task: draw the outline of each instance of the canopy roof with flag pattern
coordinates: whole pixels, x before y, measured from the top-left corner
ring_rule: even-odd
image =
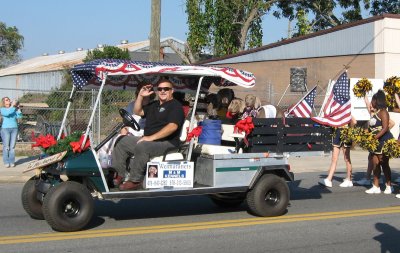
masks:
[[[149,62],[113,59],[100,59],[86,63],[77,65],[71,70],[73,82],[76,88],[81,89],[85,87],[92,88],[99,88],[102,80],[106,78],[106,86],[120,89],[135,88],[138,83],[142,81],[148,81],[152,83],[157,83],[158,79],[164,76],[168,76],[176,89],[196,89],[198,80],[202,75],[204,78],[201,86],[208,89],[212,83],[218,86],[229,86],[238,85],[249,89],[255,85],[255,78],[253,74],[249,72],[228,67],[206,66],[185,65],[169,64],[157,62]]]

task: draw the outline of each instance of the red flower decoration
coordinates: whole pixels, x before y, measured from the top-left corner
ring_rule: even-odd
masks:
[[[45,135],[47,136],[40,135],[36,138],[32,137],[34,138],[31,139],[37,143],[32,144],[32,147],[40,147],[44,149],[46,149],[57,144],[57,142],[54,136],[50,134]]]
[[[197,137],[200,136],[200,135],[202,131],[202,126],[197,126],[197,127],[192,130],[192,131],[187,134],[187,138],[186,141],[189,142],[193,137]]]
[[[84,140],[85,135],[82,135],[80,138],[79,142],[71,142],[70,145],[72,147],[72,151],[75,153],[80,153],[85,150],[89,148],[90,146],[90,141],[88,136],[87,138],[84,146],[82,149],[81,147]]]
[[[247,135],[254,129],[254,125],[252,121],[253,118],[249,116],[237,122],[234,129],[235,129],[235,132],[238,133],[245,132],[246,136]]]
[[[237,122],[234,128],[234,133],[240,133],[245,132],[245,136],[243,140],[246,146],[250,145],[247,139],[248,133],[249,135],[254,128],[254,125],[252,121],[253,117],[249,116],[245,117],[247,118],[241,120]]]

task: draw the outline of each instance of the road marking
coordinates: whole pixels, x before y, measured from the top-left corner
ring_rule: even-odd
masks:
[[[189,231],[223,228],[260,225],[282,223],[309,221],[343,218],[369,216],[374,215],[400,213],[400,206],[395,206],[391,207],[353,210],[332,212],[309,213],[305,214],[289,215],[274,217],[248,218],[244,219],[226,220],[177,224],[150,226],[95,230],[65,233],[46,233],[26,235],[16,236],[0,236],[0,245],[9,244],[26,243],[45,242],[49,241],[70,240],[88,238],[114,237],[118,236],[137,235],[172,232]]]

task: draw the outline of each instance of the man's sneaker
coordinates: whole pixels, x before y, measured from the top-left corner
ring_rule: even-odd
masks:
[[[346,178],[347,179],[343,179],[345,180],[338,186],[343,187],[353,187],[353,182],[350,180]]]
[[[6,164],[5,167],[8,168],[10,167],[10,164]]]
[[[318,183],[324,186],[328,187],[332,187],[332,181],[325,178],[326,179],[321,179]]]
[[[371,187],[371,188],[365,191],[367,194],[380,194],[381,192],[380,188],[374,185]]]
[[[400,198],[400,194],[396,194],[396,198]]]
[[[388,185],[386,185],[386,187],[384,191],[384,194],[392,194],[393,192],[393,187]]]
[[[365,186],[370,186],[371,184],[371,180],[364,178],[362,179],[354,182],[358,185]]]

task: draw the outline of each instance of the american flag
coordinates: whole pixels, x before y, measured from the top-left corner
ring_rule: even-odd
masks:
[[[290,109],[289,108],[288,114],[291,114],[297,117],[304,118],[310,118],[312,113],[313,105],[314,107],[314,102],[316,95],[316,85],[312,90],[307,93],[297,104]]]
[[[351,112],[350,89],[350,82],[347,75],[347,72],[343,72],[334,85],[327,101],[322,111],[321,117],[317,117],[311,118],[315,121],[323,125],[326,125],[334,127],[340,127],[345,125],[349,123],[351,119]]]

